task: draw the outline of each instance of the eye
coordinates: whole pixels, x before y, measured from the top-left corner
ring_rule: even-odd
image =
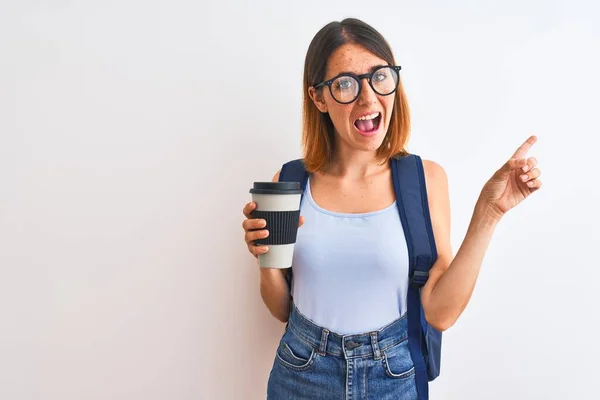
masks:
[[[388,75],[386,71],[377,71],[373,77],[373,80],[376,82],[381,82],[387,79]]]
[[[342,91],[353,90],[353,89],[355,85],[355,80],[351,78],[347,77],[343,77],[336,80],[335,85],[335,89]]]

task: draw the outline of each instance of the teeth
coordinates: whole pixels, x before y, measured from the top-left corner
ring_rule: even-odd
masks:
[[[364,116],[358,119],[359,120],[370,120],[374,119],[379,116],[379,114],[378,112],[373,114]]]

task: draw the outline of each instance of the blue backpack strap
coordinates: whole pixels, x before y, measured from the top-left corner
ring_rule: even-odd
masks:
[[[302,158],[301,159],[293,160],[286,163],[282,166],[281,171],[279,177],[279,182],[299,182],[303,193],[301,198],[301,202],[302,201],[308,180],[309,175],[305,168]],[[292,283],[293,271],[291,267],[286,276],[286,280],[291,291],[291,285]]]
[[[428,381],[434,379],[439,373],[439,360],[441,340],[441,333],[429,326],[425,320],[420,297],[420,290],[427,282],[429,270],[437,258],[437,252],[430,219],[423,166],[421,158],[417,155],[395,156],[391,161],[394,190],[396,194],[397,204],[408,247],[409,259],[409,285],[407,297],[408,339],[411,354],[415,367],[417,388],[419,399],[424,400],[428,399]],[[427,339],[427,335],[432,335],[432,340]],[[435,341],[438,337],[437,348]],[[434,348],[429,348],[430,343]]]

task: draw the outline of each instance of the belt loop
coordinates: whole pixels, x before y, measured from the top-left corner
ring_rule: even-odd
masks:
[[[381,357],[381,355],[380,350],[378,344],[378,336],[377,332],[372,332],[370,333],[371,339],[371,344],[373,349],[374,355],[374,359],[378,361]]]
[[[327,341],[329,332],[330,331],[324,328],[322,331],[322,333],[320,345],[318,352],[321,356],[325,356],[326,354]]]

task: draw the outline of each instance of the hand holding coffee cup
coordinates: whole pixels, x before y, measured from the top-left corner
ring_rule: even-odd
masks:
[[[302,191],[298,182],[255,182],[254,186],[250,191],[253,200],[244,207],[243,212],[247,219],[242,224],[245,231],[245,240],[251,254],[258,258],[259,266],[266,268],[275,268],[282,269],[291,267],[294,246],[298,229],[305,220],[299,216],[300,200]]]
[[[256,209],[257,205],[255,202],[251,201],[244,206],[243,213],[246,218],[243,222],[242,226],[245,232],[245,240],[249,251],[256,259],[261,254],[268,252],[268,246],[264,245],[256,245],[254,240],[265,238],[269,235],[269,231],[265,229],[266,225],[266,220],[258,218],[252,218],[252,212]],[[300,215],[298,227],[301,227],[304,223],[304,217]]]

